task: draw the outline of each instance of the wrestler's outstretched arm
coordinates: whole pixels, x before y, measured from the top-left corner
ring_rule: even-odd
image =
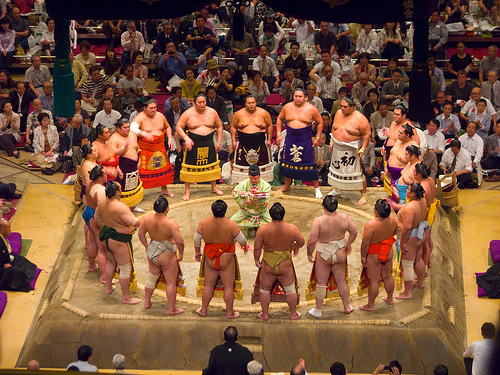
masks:
[[[315,247],[319,237],[319,234],[320,226],[318,222],[318,218],[315,218],[312,224],[310,236],[307,243],[307,252],[308,260],[312,263],[314,263],[313,253],[315,249]]]

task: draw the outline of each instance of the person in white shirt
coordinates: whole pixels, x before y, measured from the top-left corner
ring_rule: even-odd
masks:
[[[440,174],[448,174],[455,172],[459,188],[463,189],[467,187],[472,187],[472,174],[471,176],[472,166],[471,157],[468,151],[461,147],[461,142],[455,139],[450,142],[450,148],[445,151],[439,166],[440,170]]]
[[[495,333],[495,325],[489,322],[485,322],[481,327],[481,333],[483,337],[483,340],[474,342],[467,348],[463,354],[463,358],[473,358],[472,367],[472,375],[487,375],[492,374],[490,371],[490,365],[491,357],[494,351],[495,344],[493,340]]]
[[[491,124],[492,119],[491,115],[486,112],[487,103],[485,99],[479,99],[477,102],[476,107],[471,108],[468,114],[469,120],[471,122],[475,122],[477,125],[477,134],[485,141],[488,136]]]
[[[103,110],[99,111],[96,115],[93,123],[93,127],[96,128],[99,124],[103,125],[113,132],[116,131],[116,122],[123,116],[117,111],[112,109],[112,104],[110,99],[103,99]]]
[[[268,85],[270,87],[277,89],[279,88],[279,74],[278,70],[274,61],[268,54],[268,50],[266,45],[261,45],[259,48],[259,56],[254,59],[252,66],[254,70],[260,71],[262,78]]]
[[[122,64],[124,68],[131,63],[131,57],[135,51],[139,51],[144,52],[145,48],[145,42],[144,37],[140,31],[137,31],[136,25],[134,21],[128,21],[127,26],[128,30],[121,34],[121,44],[124,50],[122,54]]]
[[[488,114],[492,117],[494,123],[498,122],[497,121],[496,110],[488,99],[482,96],[481,88],[476,87],[471,90],[470,99],[462,108],[460,114],[461,119],[468,123],[470,119],[466,116],[472,108],[475,108],[479,99],[484,99],[486,102],[486,110]]]
[[[43,53],[48,56],[53,55],[55,48],[54,31],[55,27],[55,23],[53,18],[49,17],[46,21],[47,27],[48,27],[47,31],[46,31],[42,33],[42,38],[40,43],[42,46]]]
[[[378,33],[372,29],[372,24],[364,24],[363,27],[358,37],[356,45],[356,50],[352,57],[357,58],[360,53],[366,52],[372,55],[379,55],[379,40]]]
[[[89,364],[89,362],[92,356],[92,348],[87,345],[81,345],[78,350],[78,361],[68,364],[67,369],[73,366],[78,367],[79,371],[86,372],[98,372],[98,368],[96,366]]]
[[[455,138],[457,134],[461,129],[459,117],[451,113],[453,108],[453,103],[446,103],[443,107],[443,113],[437,116],[436,119],[440,124],[439,130],[442,132],[446,139]]]
[[[444,153],[446,144],[444,134],[440,131],[438,131],[440,124],[437,119],[432,119],[429,123],[426,130],[424,132],[428,146],[430,152],[432,152],[438,156],[438,162],[441,158],[443,153]]]
[[[326,50],[321,52],[321,61],[315,65],[309,74],[309,77],[314,84],[318,82],[323,75],[322,73],[325,66],[330,66],[333,70],[333,76],[340,79],[340,70],[341,70],[340,66],[337,62],[333,61],[330,52]]]
[[[314,21],[307,21],[303,19],[296,19],[291,16],[287,24],[287,28],[294,28],[296,35],[296,41],[299,43],[305,42],[309,44],[314,43]]]
[[[309,84],[306,90],[307,96],[306,98],[306,102],[313,104],[318,110],[320,113],[324,112],[324,107],[322,101],[319,97],[315,96],[316,92],[316,88],[313,84]]]
[[[464,134],[458,138],[463,148],[467,150],[470,153],[472,161],[472,167],[475,168],[480,164],[483,155],[484,149],[484,143],[480,136],[476,134],[477,128],[477,124],[474,122],[469,122],[466,129],[466,134]]]

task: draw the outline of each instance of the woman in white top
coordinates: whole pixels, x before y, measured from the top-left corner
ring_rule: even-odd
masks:
[[[46,22],[48,29],[48,30],[42,33],[42,37],[41,41],[42,49],[45,55],[48,56],[52,56],[55,49],[55,44],[54,35],[55,23],[54,19],[49,17]]]
[[[249,93],[255,97],[257,105],[265,105],[266,98],[270,96],[269,88],[266,82],[262,78],[261,74],[258,70],[254,70],[253,73],[253,79],[252,77],[253,82],[249,84],[248,89],[249,87]]]
[[[54,125],[49,125],[49,117],[47,113],[42,112],[38,116],[38,120],[41,126],[37,127],[34,132],[34,139],[33,143],[34,149],[36,154],[41,154],[45,157],[49,157],[53,156],[58,151],[59,147],[59,137],[57,129]]]
[[[378,34],[381,52],[381,56],[383,59],[387,59],[391,57],[395,57],[400,58],[403,56],[403,51],[402,47],[403,43],[401,35],[399,31],[396,27],[396,23],[386,23],[383,28]]]
[[[88,51],[90,51],[90,44],[87,40],[83,40],[81,44],[80,45],[80,53],[74,58],[77,60],[81,62],[87,70],[88,72],[91,67],[95,65],[96,61],[96,55]]]
[[[13,108],[11,102],[5,102],[3,106],[3,113],[0,114],[0,148],[6,151],[9,156],[14,156],[17,158],[21,157],[19,151],[16,149],[15,144],[21,141],[20,134],[20,117],[17,113],[13,112]]]
[[[364,24],[363,27],[358,37],[356,45],[356,52],[351,56],[354,58],[358,57],[358,55],[364,52],[368,53],[372,56],[379,55],[379,39],[378,35],[376,31],[372,29],[372,24]]]

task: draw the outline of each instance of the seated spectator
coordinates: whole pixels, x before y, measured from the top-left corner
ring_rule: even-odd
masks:
[[[182,97],[186,98],[192,104],[197,94],[201,92],[201,83],[195,79],[195,71],[191,68],[185,69],[186,79],[181,82],[180,86],[182,90]]]
[[[121,34],[126,31],[126,23],[121,20],[104,20],[102,28],[107,40],[106,42],[109,43],[111,47],[115,48],[120,46],[121,38]]]
[[[379,49],[379,37],[376,31],[372,29],[372,24],[364,24],[363,29],[360,33],[357,40],[355,53],[351,56],[354,58],[358,58],[362,53],[367,53],[369,57],[376,57],[380,54]]]
[[[112,361],[114,369],[116,370],[116,373],[125,373],[124,369],[125,369],[126,362],[126,358],[124,355],[120,354],[115,354],[113,357]]]
[[[273,34],[275,34],[280,42],[285,38],[285,33],[277,21],[276,21],[274,13],[272,10],[268,10],[265,14],[265,16],[261,22],[259,23],[258,30],[258,38],[260,38],[260,36],[264,34],[264,30],[267,25],[271,26],[273,29]]]
[[[296,88],[300,88],[304,89],[304,83],[302,80],[295,78],[292,69],[286,69],[284,72],[285,79],[282,83],[280,89],[280,93],[285,99],[285,103],[289,102],[293,100],[293,93]]]
[[[405,87],[403,91],[403,95],[404,99],[403,100],[400,104],[406,107],[407,108],[409,108],[409,95],[410,89],[409,87]]]
[[[110,99],[104,98],[102,102],[103,109],[96,114],[93,124],[93,127],[96,128],[100,124],[106,127],[112,132],[116,131],[116,124],[122,116],[119,112],[112,109],[112,104]]]
[[[158,76],[163,87],[171,86],[168,83],[171,78],[175,75],[181,78],[185,78],[185,74],[184,72],[187,65],[186,59],[182,53],[177,51],[176,47],[174,42],[168,42],[165,48],[165,54],[158,60],[157,71]]]
[[[143,52],[139,51],[135,51],[132,56],[133,69],[133,73],[134,77],[140,79],[143,85],[143,91],[147,96],[146,89],[146,83],[148,76],[148,68],[143,64],[144,60],[144,56]]]
[[[328,181],[328,176],[331,159],[332,154],[331,147],[325,145],[326,139],[326,133],[322,132],[320,136],[318,141],[318,145],[314,147],[313,151],[314,153],[314,159],[317,165],[318,175],[321,182],[321,186],[329,186]]]
[[[13,30],[9,29],[10,23],[9,19],[6,17],[0,18],[0,69],[9,68],[12,64],[12,58],[14,53],[15,47],[15,33]]]
[[[445,91],[446,99],[454,103],[458,101],[462,101],[466,102],[469,100],[472,89],[477,86],[475,82],[467,79],[467,72],[464,70],[460,70],[457,75],[457,80],[452,81],[448,86]]]
[[[442,155],[445,151],[446,141],[444,136],[442,132],[438,131],[440,126],[440,122],[436,119],[431,119],[424,133],[428,147],[429,152],[435,153],[437,157],[440,162]]]
[[[276,62],[278,57],[277,51],[279,46],[279,42],[277,38],[273,33],[273,29],[271,25],[266,25],[264,32],[264,34],[260,36],[258,41],[260,46],[261,45],[266,45],[268,52],[269,56]]]
[[[333,103],[338,97],[338,90],[342,85],[339,79],[333,76],[333,70],[330,66],[326,66],[323,70],[324,75],[318,82],[316,88],[316,95],[322,100],[324,108],[329,112],[331,111]]]
[[[422,163],[426,165],[428,168],[427,167],[428,173],[428,177],[430,177],[435,180],[436,178],[438,167],[439,162],[436,154],[432,152],[430,152],[428,148],[426,148],[423,155],[422,159]],[[427,177],[421,174],[423,178],[427,178]]]
[[[86,110],[90,114],[96,112],[98,106],[103,97],[103,90],[106,85],[108,85],[108,78],[104,75],[100,73],[100,69],[96,66],[91,66],[89,76],[82,86],[82,108]]]
[[[205,94],[206,87],[214,84],[220,77],[219,65],[215,59],[211,59],[207,61],[207,69],[201,72],[198,76],[196,80],[201,84],[201,91]]]
[[[76,366],[80,371],[85,372],[98,372],[98,368],[95,366],[90,364],[89,362],[92,356],[92,348],[87,345],[81,345],[78,350],[78,361],[70,363],[67,367],[68,370],[72,366]]]
[[[144,52],[145,48],[145,42],[143,34],[139,31],[137,31],[135,21],[129,21],[127,24],[127,30],[121,34],[121,44],[123,48],[122,57],[122,65],[124,69],[131,63],[131,59],[132,55],[135,51],[139,51]]]
[[[324,109],[323,104],[320,98],[315,95],[316,93],[316,88],[313,84],[309,84],[307,87],[306,92],[307,93],[306,102],[313,104],[318,110],[320,114],[324,112]]]
[[[272,58],[268,54],[267,46],[262,44],[259,48],[259,56],[253,60],[253,70],[258,70],[260,73],[262,78],[267,84],[270,88],[278,89],[279,85],[279,73],[276,64]]]
[[[26,131],[26,126],[28,114],[32,100],[36,97],[31,91],[26,91],[25,85],[22,81],[17,81],[15,85],[15,90],[10,93],[8,100],[12,105],[14,112],[21,116],[21,124],[20,131],[22,132]]]
[[[207,45],[203,54],[199,57],[197,62],[198,66],[198,74],[202,73],[203,71],[207,69],[207,64],[208,60],[215,60],[218,65],[219,63],[219,59],[216,54],[217,50],[212,46],[211,45]]]
[[[381,58],[386,59],[392,57],[401,58],[403,55],[403,43],[401,35],[399,31],[396,27],[396,23],[386,23],[383,28],[378,34],[380,46],[381,54]]]
[[[255,360],[251,360],[247,365],[247,369],[248,375],[264,375],[264,372],[263,367],[261,363]]]
[[[88,72],[80,61],[76,60],[72,51],[70,50],[69,56],[71,61],[72,67],[72,72],[74,76],[75,97],[81,97],[81,88],[88,76]],[[1,76],[0,79],[1,81]]]
[[[186,51],[185,56],[188,58],[193,58],[197,59],[201,55],[203,54],[207,45],[216,45],[217,41],[213,32],[209,28],[205,27],[205,20],[203,15],[199,14],[196,18],[196,27],[192,28],[186,38],[186,42],[191,43],[190,49]]]
[[[233,89],[232,98],[233,103],[236,103],[240,101],[240,97],[236,92],[236,88],[242,86],[243,84],[243,75],[242,71],[238,69],[238,65],[233,61],[229,61],[226,66],[229,70],[230,80],[233,85]]]
[[[79,98],[75,99],[75,114],[77,114],[81,115],[83,119],[83,123],[88,127],[90,128],[91,124],[90,123],[90,117],[88,113],[85,109],[81,108],[81,99],[77,99]]]
[[[382,130],[386,129],[387,134],[391,124],[394,119],[394,115],[392,111],[389,111],[386,103],[379,103],[377,111],[373,112],[370,116],[370,121],[371,135],[372,141],[376,147],[382,147],[382,146],[387,138],[387,135],[384,135]]]
[[[390,362],[388,366],[384,366],[383,364],[379,364],[377,368],[374,370],[373,375],[377,375],[381,373],[386,370],[388,370],[389,374],[394,375],[398,375],[402,373],[402,367],[400,363],[395,360]]]
[[[354,67],[354,71],[353,80],[355,82],[359,81],[359,74],[363,72],[367,73],[369,80],[374,83],[376,79],[376,69],[374,65],[370,63],[370,54],[363,52],[359,56],[357,63]]]
[[[323,120],[323,131],[326,135],[326,144],[330,144],[330,136],[332,125],[332,116],[327,112],[325,111],[320,114]],[[312,127],[313,135],[316,130],[316,128],[317,124],[313,122]],[[340,94],[341,90],[339,90],[339,97],[344,94]]]
[[[173,32],[177,33],[179,37],[179,48],[186,46],[184,45],[187,35],[188,35],[191,28],[191,24],[190,22],[186,20],[181,22],[181,17],[171,18]]]
[[[137,29],[141,32],[144,38],[146,44],[152,44],[156,37],[158,33],[157,32],[157,23],[155,19],[143,19],[141,20],[137,20],[135,21]]]
[[[461,147],[461,142],[455,139],[450,142],[450,148],[445,151],[439,166],[440,170],[438,174],[448,174],[455,172],[459,188],[462,189],[473,187],[472,177],[471,173],[473,169],[472,166],[471,157],[468,151]]]
[[[332,57],[329,51],[322,51],[321,56],[321,61],[317,63],[309,73],[309,77],[311,81],[316,84],[323,75],[323,70],[325,66],[330,66],[333,71],[333,76],[340,79],[340,65],[336,62],[332,60]]]
[[[500,123],[498,123],[493,126],[494,133],[486,139],[486,157],[483,162],[483,169],[500,169]],[[500,181],[500,175],[496,175],[494,180],[490,178],[490,180],[495,181]]]
[[[222,66],[220,69],[220,78],[215,81],[214,86],[217,91],[217,94],[226,100],[231,100],[234,93],[235,86],[233,82],[233,78],[230,74],[228,66]]]
[[[36,274],[36,265],[32,263],[23,256],[9,253],[10,247],[7,237],[11,235],[11,223],[2,218],[0,221],[0,290],[15,291],[28,292],[32,289],[30,284],[33,280]]]
[[[337,41],[336,47],[335,47],[337,54],[343,54],[343,55],[347,54],[348,50],[350,31],[348,24],[344,23],[330,23],[329,30],[333,32],[336,37]]]
[[[251,17],[245,14],[245,9],[247,8],[243,5],[241,5],[240,8],[240,12],[243,16],[243,20],[244,32],[248,32],[252,37],[253,40],[254,31],[253,33],[251,32],[255,30],[255,20]],[[234,32],[234,14],[231,14],[229,18],[229,29],[226,35],[226,37],[225,42],[230,43],[233,38]],[[244,35],[237,35],[239,39],[240,38]],[[260,23],[260,18],[259,21]]]
[[[429,74],[431,78],[431,79],[440,84],[440,88],[441,92],[446,90],[446,85],[443,71],[439,68],[436,67],[436,59],[433,57],[429,57],[428,62]]]
[[[458,77],[459,71],[464,70],[468,73],[473,66],[472,56],[465,52],[465,45],[462,41],[457,44],[457,52],[450,57],[447,63],[448,72]]]
[[[90,44],[87,40],[83,40],[80,45],[80,53],[77,55],[75,59],[81,62],[90,74],[90,68],[96,64],[96,57],[94,53],[90,52]],[[107,56],[107,51],[106,54]]]
[[[489,100],[482,95],[481,87],[476,87],[471,90],[470,100],[465,103],[460,112],[460,118],[467,123],[471,120],[468,115],[472,109],[477,107],[477,103],[480,99],[484,99],[486,102],[486,111],[492,118],[495,124],[497,120],[496,112],[493,106]]]
[[[357,109],[362,109],[365,104],[369,101],[368,94],[369,90],[376,89],[376,85],[368,80],[368,75],[365,71],[359,74],[359,81],[352,86],[351,93],[351,97],[356,105]]]
[[[106,85],[103,89],[104,94],[103,96],[103,100],[106,99],[110,100],[112,104],[112,109],[119,112],[119,113],[123,115],[123,107],[119,99],[115,96],[115,92],[112,85]],[[101,111],[103,108],[103,101],[101,101],[97,107],[97,112]]]
[[[214,109],[218,114],[220,119],[224,125],[229,123],[227,115],[226,107],[224,98],[218,95],[216,90],[214,86],[209,85],[206,89],[207,101],[207,106]]]
[[[331,365],[330,370],[330,374],[333,375],[346,375],[346,370],[344,365],[340,362],[335,362]]]
[[[49,110],[52,114],[54,117],[55,113],[55,107],[53,89],[53,84],[49,81],[47,81],[43,83],[42,89],[43,91],[38,97],[42,102],[43,108]]]
[[[28,363],[27,370],[33,371],[40,370],[40,366],[38,361],[36,360],[32,360]]]
[[[116,55],[114,48],[110,46],[106,50],[105,57],[101,65],[102,69],[101,69],[100,73],[104,75],[108,78],[108,84],[115,86],[119,83],[118,82],[121,77],[120,75],[121,65]]]
[[[485,98],[486,98],[490,101],[497,113],[500,109],[500,83],[498,80],[498,72],[493,70],[488,72],[488,80],[482,83],[481,90]]]
[[[349,90],[344,86],[343,86],[339,88],[338,93],[338,99],[333,102],[331,112],[331,116],[333,119],[335,115],[340,108],[340,103],[344,97],[348,95],[349,94]],[[326,132],[326,128],[327,128],[326,124],[324,124],[323,131]],[[327,139],[327,144],[329,144],[329,139]],[[329,132],[326,133],[329,134]]]
[[[363,113],[368,120],[370,120],[370,115],[377,111],[378,107],[380,106],[379,97],[380,95],[378,89],[370,89],[368,92],[368,99],[367,103],[363,106]]]
[[[370,141],[367,147],[365,152],[361,158],[363,173],[365,177],[368,186],[376,186],[380,183],[380,179],[381,173],[377,168],[377,160],[375,152],[375,147],[374,142]]]
[[[409,86],[407,84],[401,81],[401,73],[399,69],[393,72],[392,79],[391,81],[387,81],[383,86],[381,96],[381,101],[386,101],[394,104],[393,102],[398,98],[401,102],[404,98],[403,93],[404,92],[404,88]]]
[[[285,58],[283,65],[283,69],[292,69],[296,78],[300,79],[304,82],[306,82],[308,78],[307,68],[307,64],[304,57],[299,52],[300,48],[299,44],[295,41],[290,43],[290,47],[291,51],[290,55]]]
[[[330,54],[330,56],[336,55],[335,49],[337,41],[335,35],[329,29],[329,23],[326,21],[321,21],[319,27],[320,25],[320,31],[316,32],[314,38],[314,43],[316,47],[316,53],[314,61],[315,65],[320,61],[321,57],[321,53],[324,51],[328,51]]]
[[[206,5],[208,6],[203,7],[199,12],[198,15],[201,15],[204,19],[206,28],[212,31],[212,32],[215,36],[215,25],[214,21],[210,18],[211,10],[210,6]],[[196,18],[192,23],[191,27],[196,27],[197,25]],[[196,14],[198,12],[195,12],[195,16]]]
[[[42,38],[40,42],[44,55],[49,56],[54,56],[55,45],[54,32],[55,26],[55,22],[53,18],[49,17],[46,21],[46,24],[48,29],[42,33]]]
[[[484,141],[488,137],[489,131],[491,125],[492,117],[488,114],[486,110],[487,102],[483,99],[479,99],[477,102],[476,107],[471,109],[468,114],[469,121],[476,123],[477,129],[477,135]]]
[[[4,70],[0,70],[0,100],[5,100],[9,98],[9,94],[15,89],[15,83],[17,82],[10,77],[10,72],[6,69],[2,69]]]
[[[43,103],[39,98],[35,98],[32,103],[34,109],[28,116],[26,124],[26,130],[25,149],[29,152],[34,152],[31,145],[33,138],[35,129],[40,126],[39,120],[38,119],[40,114],[44,113],[48,115],[49,119],[49,125],[54,125],[54,122],[52,114],[49,110],[43,108]]]
[[[466,129],[466,133],[462,135],[458,138],[463,148],[468,151],[471,156],[472,160],[472,167],[476,169],[476,166],[480,164],[483,154],[484,148],[484,143],[480,136],[476,134],[477,130],[477,124],[474,122],[469,122]]]
[[[484,78],[488,76],[488,72],[494,70],[499,74],[500,70],[500,58],[497,56],[498,48],[496,45],[490,45],[488,48],[488,55],[483,58],[480,63],[479,68],[479,82],[481,86],[484,80]]]
[[[171,106],[171,99],[175,98],[176,97],[179,99],[180,105],[183,110],[189,109],[189,102],[182,95],[182,89],[178,86],[174,86],[171,91],[171,97],[166,100],[164,107],[165,111],[169,109]]]
[[[400,71],[402,76],[401,80],[406,83],[409,81],[409,78],[404,70],[398,67],[398,58],[394,57],[390,57],[388,60],[388,64],[386,68],[382,71],[378,77],[377,76],[376,82],[382,85],[386,82],[390,80],[392,80],[392,73],[397,69],[401,70]]]
[[[143,94],[143,84],[141,80],[133,76],[134,69],[131,65],[127,65],[125,69],[125,76],[119,80],[117,87],[118,89],[118,95],[123,105],[134,105],[135,101],[142,98]]]
[[[1,182],[0,180],[0,199],[8,200],[15,199],[20,199],[23,195],[19,193],[15,193],[17,188],[15,183],[9,183]]]
[[[153,47],[154,45],[153,51],[157,54],[158,62],[162,55],[166,54],[166,47],[168,43],[173,42],[177,50],[179,43],[179,36],[177,32],[173,31],[172,23],[168,21],[164,21],[162,25],[162,32],[156,35],[155,39],[152,41]]]
[[[433,371],[433,375],[448,375],[448,370],[447,366],[443,365],[444,364],[440,364],[436,366],[435,367]]]
[[[73,154],[73,148],[79,144],[82,137],[87,137],[88,141],[93,141],[93,137],[91,135],[91,131],[89,127],[83,124],[83,118],[80,114],[75,114],[71,119],[71,126],[66,127],[64,136],[61,141],[61,145],[60,150],[61,155],[65,157],[71,157]]]
[[[463,23],[465,26],[466,21],[464,17],[467,11],[467,4],[466,0],[452,0],[447,2],[445,7],[445,11],[448,17],[446,23],[449,24],[459,22]]]
[[[12,9],[12,15],[10,19],[10,26],[15,32],[15,49],[19,45],[24,49],[24,53],[28,52],[29,47],[28,42],[29,30],[30,32],[29,24],[27,20],[21,17],[21,12],[18,6],[14,6]]]
[[[20,10],[21,14],[25,14],[30,13],[33,11],[34,0],[12,0],[10,1],[12,5],[18,7]]]
[[[245,27],[244,36],[242,40],[237,40],[233,34],[230,42],[230,47],[233,53],[234,58],[234,62],[240,67],[241,65],[241,71],[245,73],[248,71],[249,60],[253,55],[255,46],[255,42],[251,34],[247,32]]]
[[[493,0],[493,2],[494,6],[490,9],[489,17],[490,21],[491,24],[495,26],[500,26],[500,1],[496,0]]]
[[[55,126],[49,124],[49,115],[46,113],[40,113],[38,116],[38,121],[40,126],[36,127],[34,131],[34,138],[33,142],[34,152],[37,154],[41,154],[45,157],[51,157],[59,151],[59,135]]]
[[[447,42],[448,36],[448,30],[446,26],[443,22],[439,21],[439,12],[435,10],[431,15],[429,19],[428,44],[429,42],[429,55],[439,60],[445,59],[445,46]]]
[[[296,41],[299,43],[306,42],[304,43],[312,44],[314,41],[314,21],[307,21],[304,19],[295,19],[294,17],[290,17],[287,23],[287,27],[290,28],[295,29]]]
[[[252,82],[248,85],[249,93],[255,97],[256,102],[258,106],[263,108],[267,107],[265,102],[266,98],[270,96],[269,88],[267,83],[263,80],[261,74],[259,70],[252,70]]]
[[[445,92],[441,91],[439,91],[436,96],[436,99],[432,100],[431,103],[431,107],[433,111],[435,116],[437,116],[442,113],[442,109],[446,101],[447,101]],[[451,97],[450,100],[447,100],[451,102]]]
[[[453,105],[447,102],[443,107],[443,113],[436,117],[436,120],[440,122],[439,130],[445,137],[445,139],[456,138],[459,131],[460,131],[461,127],[459,117],[452,113]]]
[[[135,117],[144,110],[144,104],[141,100],[137,100],[134,104],[134,111],[130,114],[129,121],[132,123]],[[169,100],[172,99],[173,95],[170,99],[166,101],[166,103],[171,101]],[[183,99],[185,100],[184,97]]]
[[[13,112],[11,103],[7,101],[3,103],[3,113],[0,114],[0,149],[1,149],[7,152],[8,156],[14,156],[15,158],[19,158],[21,153],[16,149],[15,144],[21,141],[20,134],[20,117],[18,113]]]
[[[481,335],[483,336],[483,340],[474,342],[467,348],[463,354],[463,358],[473,358],[472,367],[472,374],[476,375],[483,374],[490,374],[490,364],[493,357],[492,357],[495,352],[495,344],[494,340],[496,330],[494,323],[486,322],[481,327]]]
[[[41,60],[40,56],[34,55],[31,58],[32,66],[26,70],[24,80],[28,85],[31,91],[34,95],[38,97],[43,91],[43,84],[46,82],[50,82],[51,78],[50,72],[47,66],[41,64]]]

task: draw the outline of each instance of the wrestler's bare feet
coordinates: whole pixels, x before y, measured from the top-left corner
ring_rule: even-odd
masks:
[[[224,194],[222,191],[217,188],[212,188],[211,192],[215,194],[220,196]]]
[[[414,281],[413,284],[413,286],[415,286],[421,289],[424,289],[425,287],[425,286],[424,282],[420,283],[418,281]]]
[[[395,296],[396,299],[410,299],[412,298],[412,294],[410,293],[409,295],[404,293],[400,293]]]
[[[386,297],[384,299],[383,297],[383,302],[384,300],[387,304],[392,305],[393,305],[394,302],[392,298]]]
[[[161,193],[161,195],[169,197],[174,197],[175,195],[175,194],[170,192],[167,190],[162,190]]]
[[[184,312],[184,309],[182,308],[178,308],[178,307],[172,310],[169,310],[169,315],[176,315],[180,314]]]
[[[232,319],[240,317],[240,312],[235,311],[235,312],[232,313],[234,314],[227,314],[227,317],[228,319]]]
[[[205,312],[202,312],[202,307],[198,308],[195,312],[202,317],[206,317],[207,314],[205,310]]]
[[[291,315],[290,318],[290,320],[296,320],[300,318],[301,317],[301,313],[297,311],[296,313]]]
[[[182,198],[182,200],[187,201],[190,199],[190,193],[186,193]]]
[[[141,301],[140,299],[136,298],[129,297],[127,298],[124,297],[122,300],[122,303],[127,304],[132,304],[134,305],[140,303]]]
[[[269,316],[268,315],[264,315],[262,312],[258,314],[258,318],[262,320],[267,321],[269,320]]]
[[[109,291],[107,287],[105,291],[107,294],[111,294],[116,288],[116,287],[114,284]]]
[[[118,279],[114,279],[113,277],[112,284],[116,284],[120,281]],[[100,282],[100,283],[105,284],[106,284],[106,283],[105,279],[101,279]]]
[[[150,301],[145,301],[144,306],[145,309],[149,309],[152,305],[152,302]]]
[[[283,193],[287,191],[291,191],[291,190],[290,186],[288,189],[284,189],[286,188],[283,186],[281,188],[276,191]]]
[[[353,312],[354,310],[355,309],[351,306],[348,306],[347,310],[346,308],[344,308],[344,312],[345,314],[349,314]]]
[[[89,265],[88,270],[88,272],[92,272],[98,269],[98,266],[94,264],[94,265],[93,267]]]
[[[373,311],[374,309],[373,305],[371,308],[368,304],[360,306],[359,305],[359,309],[365,311]]]
[[[357,203],[357,205],[363,205],[367,203],[367,198],[365,197],[361,197],[361,198]]]

